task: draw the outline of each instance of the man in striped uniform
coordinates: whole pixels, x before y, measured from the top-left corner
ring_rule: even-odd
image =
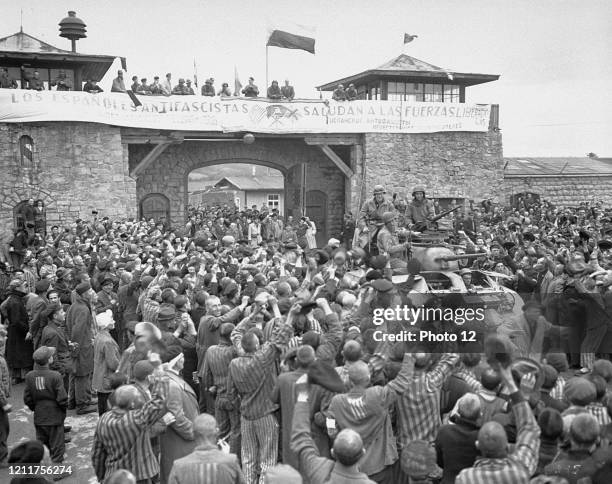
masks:
[[[217,446],[217,441],[219,429],[213,416],[206,414],[200,414],[194,421],[194,434],[196,438],[197,448],[190,454],[175,461],[168,479],[169,484],[244,484],[244,477],[236,455],[228,452],[227,443],[220,450]]]
[[[203,370],[198,376],[203,380],[205,388],[215,395],[215,417],[219,427],[219,434],[222,439],[227,439],[230,446],[230,452],[235,453],[239,452],[240,430],[240,416],[238,406],[238,402],[229,400],[227,389],[227,382],[230,363],[238,355],[230,340],[230,336],[235,327],[233,323],[223,323],[219,331],[219,343],[208,348],[205,355]]]
[[[253,323],[247,318],[236,327],[231,336],[233,342],[240,345],[246,354],[236,358],[230,363],[228,378],[228,395],[230,400],[236,400],[240,395],[241,403],[241,454],[246,483],[257,484],[260,475],[264,475],[266,470],[276,464],[278,455],[279,426],[273,414],[279,407],[270,400],[276,378],[275,367],[276,359],[292,334],[291,326],[287,324],[280,326],[270,340],[261,346],[255,330],[247,330]],[[277,319],[281,317],[276,298],[270,297],[267,301]]]
[[[233,323],[238,321],[249,303],[249,296],[244,296],[240,305],[223,314],[221,302],[219,298],[215,296],[210,296],[206,301],[206,315],[202,317],[199,323],[196,344],[196,350],[198,357],[198,375],[202,374],[206,352],[209,347],[218,344],[219,340],[219,330],[222,324],[227,323]],[[201,414],[205,412],[211,413],[214,406],[214,402],[211,395],[208,392],[208,387],[204,386],[204,381],[200,380],[199,409]]]
[[[456,484],[523,484],[529,482],[530,477],[535,473],[537,467],[540,443],[540,428],[527,402],[515,383],[510,368],[501,369],[500,374],[503,382],[510,395],[513,413],[516,420],[517,438],[513,451],[509,453],[507,436],[503,427],[497,422],[486,422],[479,431],[476,446],[483,456],[476,460],[474,466],[461,471],[455,480]]]
[[[116,407],[101,416],[94,437],[92,452],[92,463],[97,477],[100,482],[104,482],[116,469],[126,469],[133,473],[139,482],[152,482],[153,478],[159,474],[159,463],[157,457],[153,452],[150,439],[150,429],[163,415],[166,409],[165,402],[168,389],[168,381],[167,377],[156,376],[156,380],[151,390],[152,398],[143,404],[139,390],[132,385],[126,385],[118,388],[115,393]],[[165,420],[165,424],[171,421]]]
[[[459,359],[459,355],[446,352],[430,371],[427,371],[431,360],[431,353],[415,353],[415,371],[412,377],[408,390],[404,392],[397,402],[400,445],[404,446],[414,440],[423,440],[430,443],[434,442],[441,423],[440,412],[440,398],[442,386],[447,377],[451,374],[454,366]]]
[[[389,410],[403,392],[408,390],[414,367],[414,359],[411,354],[405,353],[401,369],[396,378],[384,386],[370,386],[370,370],[367,364],[362,361],[357,362],[349,368],[349,380],[352,387],[348,393],[335,395],[331,401],[328,413],[328,417],[335,419],[339,430],[353,429],[362,437],[365,453],[360,462],[359,468],[371,479],[380,483],[393,483],[393,476],[392,467],[398,458],[396,441],[392,428]]]

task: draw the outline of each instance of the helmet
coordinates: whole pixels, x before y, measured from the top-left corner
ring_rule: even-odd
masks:
[[[386,193],[384,187],[381,185],[375,185],[374,188],[373,193],[374,195]]]
[[[416,186],[418,187],[415,187],[412,193],[413,197],[417,192],[422,192],[424,196],[425,194],[425,188],[421,186]]]
[[[385,224],[395,220],[396,216],[397,215],[393,212],[384,212],[382,216],[382,222]]]

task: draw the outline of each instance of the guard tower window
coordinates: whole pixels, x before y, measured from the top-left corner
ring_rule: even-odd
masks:
[[[19,141],[20,145],[21,165],[22,168],[33,168],[33,159],[34,145],[33,141],[31,137],[27,135],[21,136]]]
[[[429,84],[406,82],[387,82],[388,92],[388,100],[414,102],[420,102],[424,101],[435,102],[445,102],[458,103],[460,100],[460,90],[458,85],[444,84]]]

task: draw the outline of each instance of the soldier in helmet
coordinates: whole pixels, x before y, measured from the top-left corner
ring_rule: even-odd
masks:
[[[426,229],[428,220],[435,216],[433,205],[431,203],[425,196],[425,189],[421,186],[416,186],[412,193],[413,201],[408,205],[407,216],[408,220],[412,222],[415,226],[415,230],[422,231]]]
[[[474,289],[474,286],[472,280],[472,272],[469,268],[465,268],[460,270],[459,275],[460,275],[462,279],[464,284],[468,290],[470,290]]]
[[[392,212],[385,212],[382,217],[382,221],[385,225],[379,231],[377,239],[377,243],[379,254],[386,255],[389,259],[391,269],[404,269],[408,266],[405,257],[405,252],[409,243],[399,243],[398,236],[396,230],[396,213]]]
[[[382,224],[382,217],[385,212],[394,212],[395,210],[392,202],[385,198],[385,188],[381,185],[375,185],[373,192],[373,197],[365,202],[362,206],[358,222],[358,225],[362,232],[367,231],[366,229],[374,227],[380,227]]]
[[[373,197],[365,202],[362,207],[357,222],[358,234],[358,244],[363,248],[371,243],[376,249],[375,241],[376,235],[378,231],[383,225],[382,217],[385,212],[394,212],[394,208],[393,203],[385,198],[385,188],[381,185],[375,185],[373,192]]]

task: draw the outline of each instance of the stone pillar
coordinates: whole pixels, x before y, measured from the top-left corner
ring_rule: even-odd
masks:
[[[292,215],[295,218],[302,216],[302,200],[303,182],[302,178],[303,170],[303,165],[300,163],[289,168],[285,177],[285,212],[286,216]]]

